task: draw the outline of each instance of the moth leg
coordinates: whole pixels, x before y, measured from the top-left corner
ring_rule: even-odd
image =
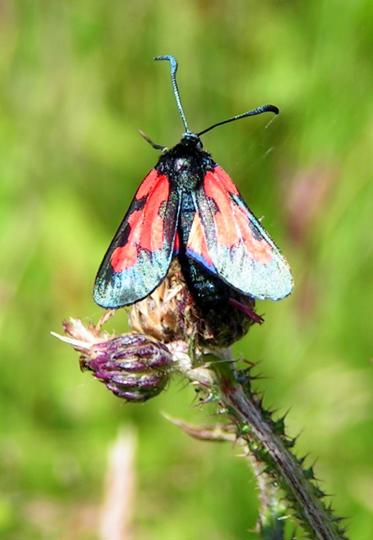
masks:
[[[255,323],[260,324],[264,323],[264,318],[256,313],[252,308],[236,299],[232,298],[229,298],[228,302],[233,306],[243,313]]]

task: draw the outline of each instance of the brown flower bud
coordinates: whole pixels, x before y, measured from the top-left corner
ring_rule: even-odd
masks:
[[[180,268],[179,262],[175,259],[172,263],[168,274],[161,284],[151,294],[141,301],[131,306],[129,314],[129,324],[134,331],[150,335],[159,340],[165,343],[180,340],[188,340],[191,336],[195,336],[197,331],[197,315],[195,305],[192,297],[187,287]]]
[[[217,347],[224,347],[228,346],[245,335],[252,324],[264,322],[262,318],[255,313],[255,300],[242,296],[232,291],[232,297],[226,300],[215,304],[203,306],[197,305],[190,292],[184,278],[179,262],[175,259],[172,264],[167,276],[158,288],[146,298],[132,306],[129,315],[129,323],[134,331],[149,335],[165,343],[180,340],[188,341],[192,338],[202,346]]]

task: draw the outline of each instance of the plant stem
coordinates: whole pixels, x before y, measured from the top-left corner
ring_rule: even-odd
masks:
[[[246,450],[245,455],[247,459],[250,463],[256,478],[259,495],[259,513],[257,525],[257,529],[262,540],[285,540],[285,527],[286,519],[289,515],[280,490],[274,485],[272,476],[265,471],[265,466],[262,462],[258,461],[252,452],[251,452],[246,440],[241,439],[242,443],[245,443]]]
[[[288,500],[292,505],[296,515],[313,539],[321,540],[342,540],[346,538],[343,531],[339,527],[339,520],[332,515],[331,510],[324,505],[322,499],[325,495],[313,482],[314,478],[312,468],[307,470],[302,469],[302,460],[298,460],[288,449],[284,441],[285,434],[276,432],[274,428],[275,423],[268,412],[263,410],[261,402],[238,381],[233,371],[231,362],[222,362],[221,360],[212,364],[217,377],[220,389],[222,403],[226,408],[230,417],[235,419],[240,431],[239,436],[246,439],[250,447],[267,465],[266,470],[284,491]],[[253,448],[253,439],[258,446]]]
[[[236,428],[234,424],[217,424],[205,426],[196,426],[187,422],[169,416],[164,414],[165,418],[181,429],[190,436],[200,441],[217,442],[225,442],[238,443],[242,449],[244,456],[250,464],[256,477],[259,494],[260,509],[258,518],[257,529],[263,540],[284,540],[285,536],[285,520],[288,516],[286,506],[282,500],[282,496],[279,489],[274,486],[272,477],[265,472],[265,467],[262,463],[258,461],[248,447],[247,441],[242,438],[237,439]]]

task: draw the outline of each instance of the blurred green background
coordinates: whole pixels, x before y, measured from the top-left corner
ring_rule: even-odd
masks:
[[[371,283],[371,186],[373,130],[372,71],[373,3],[368,1],[192,0],[146,0],[4,1],[0,3],[0,108],[1,338],[0,537],[8,539],[99,539],[99,513],[104,496],[108,452],[120,428],[131,428],[138,438],[134,473],[137,484],[133,512],[133,540],[235,540],[256,537],[257,496],[254,478],[235,447],[194,442],[160,416],[161,411],[202,424],[216,419],[197,407],[192,390],[177,380],[159,397],[143,405],[126,405],[78,368],[77,354],[49,335],[49,330],[61,331],[61,321],[70,315],[96,321],[101,312],[91,301],[92,282],[106,248],[142,177],[154,165],[158,154],[137,135],[140,127],[160,144],[175,145],[182,132],[170,86],[168,66],[151,61],[156,54],[174,54],[180,63],[179,83],[189,123],[195,130],[268,101],[279,106],[282,114],[269,124],[270,114],[219,128],[204,138],[205,146],[229,173],[290,261],[296,284],[293,296],[280,303],[261,302],[258,308],[267,321],[235,346],[237,357],[259,361],[267,403],[282,411],[291,408],[287,425],[293,436],[302,430],[298,450],[319,458],[316,470],[338,513],[347,516],[351,540],[373,539],[373,487],[370,361]],[[115,317],[114,326],[119,332],[127,328],[124,311]]]

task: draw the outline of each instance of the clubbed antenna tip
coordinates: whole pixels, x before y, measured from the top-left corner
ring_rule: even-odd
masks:
[[[177,108],[183,123],[186,134],[190,132],[184,111],[181,103],[180,94],[177,83],[176,79],[176,75],[178,67],[178,64],[174,56],[170,55],[163,55],[153,58],[157,61],[164,60],[170,62],[171,79],[173,90],[174,95],[176,100]]]

